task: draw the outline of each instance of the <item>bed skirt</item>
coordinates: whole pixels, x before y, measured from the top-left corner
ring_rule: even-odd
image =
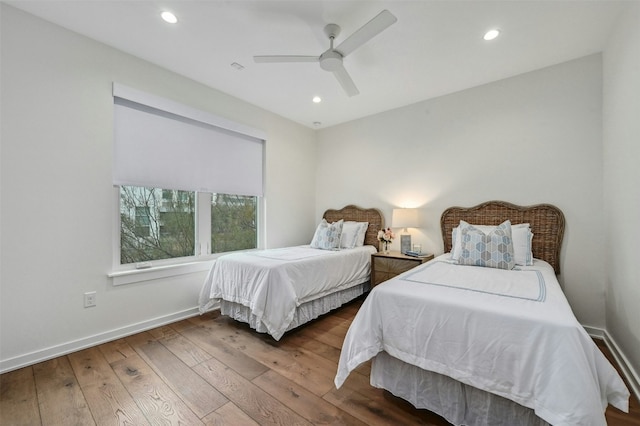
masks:
[[[335,309],[367,292],[370,288],[370,284],[367,280],[365,283],[359,284],[335,293],[330,294],[321,298],[312,300],[302,304],[296,310],[291,324],[287,327],[286,331],[289,331],[318,317]],[[220,310],[221,314],[226,315],[238,321],[246,323],[253,329],[261,333],[268,333],[267,327],[252,313],[249,307],[229,301],[220,300]]]
[[[447,376],[425,370],[397,359],[383,351],[377,354],[373,360],[370,377],[371,385],[375,387],[385,389],[394,395],[408,401],[417,408],[431,411],[443,417],[449,422],[455,425],[480,426],[550,426],[547,422],[536,416],[533,410],[507,399],[459,382]]]

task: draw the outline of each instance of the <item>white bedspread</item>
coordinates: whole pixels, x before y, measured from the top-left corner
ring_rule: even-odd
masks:
[[[489,268],[453,265],[446,261],[447,255],[442,255],[434,260],[375,287],[362,305],[345,338],[335,381],[337,388],[342,385],[350,372],[363,362],[384,351],[396,358],[424,369],[446,375],[469,385],[505,397],[534,410],[539,417],[554,425],[606,425],[604,412],[608,403],[624,411],[628,410],[629,393],[622,380],[575,318],[549,264],[538,260],[530,267],[520,267],[522,271],[505,271]],[[536,276],[535,280],[523,282],[525,290],[504,281],[505,273],[515,277]],[[457,271],[468,276],[473,282],[452,281],[446,276]]]
[[[293,319],[296,308],[303,303],[366,281],[370,274],[370,257],[376,250],[372,245],[337,251],[314,249],[307,245],[286,248],[231,254],[220,257],[212,267],[204,283],[199,303],[201,313],[221,299],[241,304],[250,308],[252,312],[266,327],[270,335],[279,341]]]

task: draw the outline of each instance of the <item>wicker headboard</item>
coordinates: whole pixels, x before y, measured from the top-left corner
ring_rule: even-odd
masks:
[[[528,206],[519,206],[501,201],[489,201],[470,208],[452,207],[445,210],[441,217],[441,226],[445,252],[450,252],[452,248],[452,229],[458,225],[461,219],[469,223],[481,225],[498,225],[508,219],[514,224],[523,223],[530,223],[531,229],[534,235],[532,243],[532,250],[534,258],[545,260],[554,268],[556,274],[560,274],[560,250],[564,232],[565,220],[561,210],[551,204],[540,204]]]
[[[326,210],[323,216],[329,223],[338,221],[342,219],[349,221],[368,222],[369,224],[366,234],[364,244],[378,247],[378,242],[377,235],[378,231],[384,228],[384,218],[380,210],[373,208],[366,209],[360,208],[354,205],[348,205],[338,210],[332,209]]]

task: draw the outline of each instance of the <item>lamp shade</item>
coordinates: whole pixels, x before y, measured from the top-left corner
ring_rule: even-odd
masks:
[[[419,226],[418,213],[418,209],[412,208],[399,208],[393,209],[392,216],[392,226],[396,228],[416,228]]]

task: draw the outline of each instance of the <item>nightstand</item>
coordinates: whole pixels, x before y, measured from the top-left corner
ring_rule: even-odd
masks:
[[[379,253],[372,254],[371,261],[371,288],[400,274],[413,268],[434,258],[433,254],[426,254],[420,257],[414,257],[405,255],[398,251],[391,251],[389,254]]]

